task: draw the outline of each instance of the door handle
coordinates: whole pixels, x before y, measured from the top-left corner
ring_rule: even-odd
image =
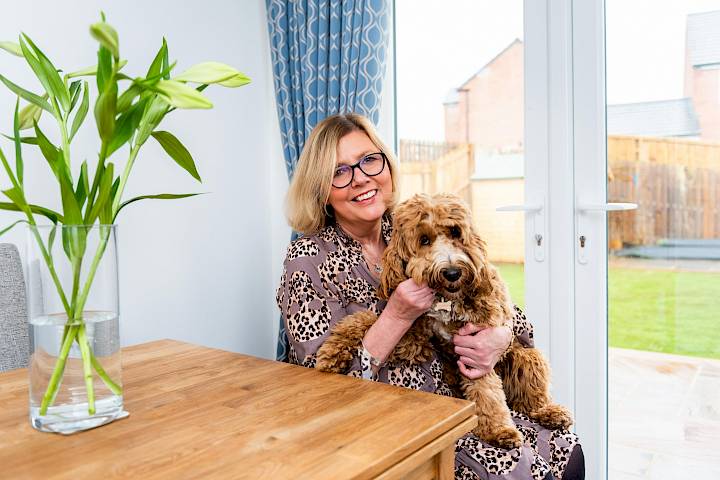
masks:
[[[577,206],[577,210],[582,213],[594,211],[620,211],[633,210],[638,208],[638,205],[634,203],[605,203],[603,204],[580,204]]]
[[[578,202],[576,208],[577,212],[576,219],[576,231],[578,236],[577,251],[577,256],[579,264],[587,264],[588,260],[588,246],[591,242],[586,232],[585,220],[585,216],[590,213],[597,212],[622,211],[634,210],[638,208],[638,205],[634,203],[612,203],[590,204],[584,204]]]
[[[532,234],[533,250],[533,257],[538,262],[544,261],[545,255],[545,251],[546,237],[545,233],[547,228],[545,209],[545,201],[543,198],[542,203],[534,204],[512,205],[501,206],[496,208],[496,212],[523,212],[527,214],[533,214],[533,230]]]

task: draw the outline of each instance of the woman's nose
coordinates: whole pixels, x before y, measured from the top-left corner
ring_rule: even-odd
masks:
[[[368,182],[370,178],[359,168],[356,168],[353,177],[353,184],[364,184]]]

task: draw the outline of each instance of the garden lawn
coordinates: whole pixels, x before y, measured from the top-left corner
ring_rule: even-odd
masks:
[[[609,342],[611,347],[616,347],[710,358],[720,358],[720,273],[687,272],[617,268],[610,268],[608,281],[609,295]],[[516,264],[496,264],[504,280],[508,283],[513,301],[524,307],[524,285],[523,266]]]

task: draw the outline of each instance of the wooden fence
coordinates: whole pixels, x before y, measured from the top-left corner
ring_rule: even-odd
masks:
[[[687,140],[639,137],[608,137],[608,199],[612,202],[630,202],[639,204],[636,211],[612,212],[609,217],[609,240],[611,249],[617,249],[625,245],[651,245],[664,238],[678,238],[701,239],[720,238],[720,144]]]
[[[434,142],[421,142],[409,140],[401,140],[401,145],[399,158],[401,174],[400,185],[400,199],[406,199],[416,193],[426,193],[431,194],[443,192],[456,194],[472,205],[470,179],[474,171],[474,159],[472,145]]]

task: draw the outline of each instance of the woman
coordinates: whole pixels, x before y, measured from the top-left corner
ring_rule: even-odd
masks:
[[[363,345],[347,374],[439,394],[453,395],[443,379],[441,363],[437,355],[423,365],[385,364],[385,360],[414,321],[431,307],[435,299],[435,293],[425,284],[418,285],[411,278],[401,283],[386,302],[377,297],[382,254],[392,235],[391,214],[397,191],[397,167],[390,150],[384,145],[367,119],[355,114],[329,116],[315,128],[306,143],[288,192],[288,220],[293,229],[304,235],[289,246],[277,298],[289,337],[289,358],[292,363],[314,368],[316,351],[329,335],[329,329],[346,315],[369,309],[380,316],[364,336]],[[466,435],[457,442],[455,476],[461,479],[584,479],[582,452],[574,434],[562,431],[550,431],[530,422],[527,417],[514,413],[514,420],[527,441],[521,449],[504,450],[484,444],[473,434]],[[461,374],[474,379],[490,371],[511,342],[512,332],[503,327],[480,330],[469,324],[454,338]],[[532,330],[521,311],[517,308],[513,333],[527,346],[532,346]]]

